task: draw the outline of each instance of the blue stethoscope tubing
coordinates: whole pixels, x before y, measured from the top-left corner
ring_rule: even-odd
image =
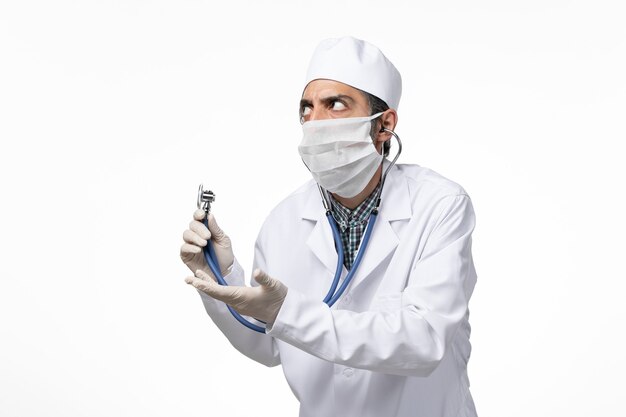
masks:
[[[349,285],[356,272],[363,257],[372,233],[378,214],[376,210],[371,213],[359,250],[353,264],[345,278],[341,286],[337,289],[343,268],[344,258],[344,252],[340,234],[335,220],[332,216],[331,212],[327,211],[326,216],[331,227],[338,256],[337,266],[334,279],[328,292],[323,301],[330,307],[339,299]],[[209,239],[203,251],[205,259],[211,271],[220,285],[228,286],[222,275],[212,241]],[[230,305],[226,304],[228,309],[236,320],[250,329],[261,333],[265,333],[266,329],[247,320],[236,311]],[[204,222],[208,229],[208,218]]]
[[[387,174],[398,158],[402,151],[402,143],[398,135],[391,130],[382,127],[381,131],[385,131],[394,136],[398,143],[398,150],[394,158],[383,174],[375,208],[371,212],[366,229],[353,264],[346,276],[341,286],[337,289],[342,273],[344,261],[344,251],[340,233],[330,207],[330,204],[324,190],[318,185],[326,213],[333,235],[336,250],[338,254],[338,260],[335,275],[333,281],[329,290],[323,301],[330,307],[342,296],[355,274],[361,262],[367,247],[378,216],[378,209],[380,205],[382,191]],[[212,241],[209,239],[203,251],[205,259],[208,265],[219,284],[226,286],[228,285],[222,275]],[[265,328],[250,322],[243,317],[235,310],[226,303],[228,309],[237,321],[252,330],[262,333],[266,332]],[[203,222],[208,229],[208,208],[207,211],[207,216]],[[261,323],[266,324],[265,322],[258,320]]]
[[[371,214],[360,246],[353,264],[338,291],[337,288],[343,267],[344,259],[344,252],[341,237],[335,221],[330,212],[325,213],[329,222],[333,233],[335,244],[338,254],[338,261],[334,279],[328,292],[323,301],[330,307],[338,300],[345,291],[355,274],[360,264],[366,249],[376,222],[378,214],[376,210]]]
[[[227,282],[223,278],[212,241],[208,239],[207,244],[204,248],[203,253],[206,261],[214,276],[220,285],[227,286]],[[227,303],[226,306],[235,319],[245,326],[253,330],[261,333],[265,333],[265,328],[257,325],[248,321],[229,305]],[[203,222],[208,229],[208,215]]]

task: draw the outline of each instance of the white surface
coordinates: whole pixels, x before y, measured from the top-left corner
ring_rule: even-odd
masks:
[[[347,2],[43,1],[0,4],[0,189],[2,193],[0,285],[0,416],[158,416],[257,415],[294,416],[298,406],[278,368],[267,369],[238,354],[211,324],[195,291],[182,282],[188,272],[177,257],[182,235],[194,209],[197,184],[202,181],[218,194],[213,212],[232,239],[242,266],[251,266],[254,237],[272,206],[309,176],[296,153],[301,134],[296,108],[310,54],[321,38],[350,34],[378,45],[403,74],[404,88],[397,131],[406,145],[401,160],[425,165],[462,184],[472,196],[478,220],[473,247],[479,279],[471,305],[474,349],[469,368],[472,390],[480,416],[622,416],[626,409],[621,399],[626,368],[623,301],[626,288],[622,261],[625,249],[624,154],[626,99],[626,34],[622,2],[542,1],[510,2]]]

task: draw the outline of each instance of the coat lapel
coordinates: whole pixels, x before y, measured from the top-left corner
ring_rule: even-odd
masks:
[[[355,288],[375,270],[394,250],[398,244],[398,238],[391,226],[391,222],[411,218],[410,196],[406,180],[398,168],[394,166],[389,173],[383,190],[382,199],[379,215],[360,265],[350,285],[351,290]],[[305,204],[302,217],[304,221],[315,221],[316,223],[307,240],[307,244],[316,257],[322,262],[327,270],[334,275],[338,258],[331,229],[324,211],[319,193],[313,184],[308,200]]]
[[[321,213],[316,220],[316,224],[311,232],[307,241],[307,244],[315,255],[331,273],[335,273],[338,257],[334,244],[334,241],[331,228],[325,215],[323,208],[320,209]]]
[[[399,242],[398,238],[391,225],[395,221],[410,219],[411,213],[410,197],[407,182],[398,167],[394,166],[390,171],[384,185],[378,217],[360,265],[349,288],[353,290],[365,280],[373,274],[371,273],[393,253]]]
[[[312,185],[308,193],[308,197],[303,209],[302,216],[303,221],[312,221],[316,223],[309,235],[306,243],[315,256],[319,259],[328,271],[334,275],[337,263],[337,253],[335,249],[332,231],[328,222],[319,192],[315,183],[311,183]]]

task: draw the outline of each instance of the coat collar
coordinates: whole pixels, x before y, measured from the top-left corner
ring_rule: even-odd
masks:
[[[412,213],[408,184],[400,169],[395,165],[388,173],[381,198],[382,203],[379,210],[380,214],[379,219],[384,218],[388,221],[393,221],[407,219],[411,217]],[[322,218],[326,222],[324,210],[320,194],[315,183],[311,181],[309,191],[302,212],[302,219],[317,221]],[[386,169],[389,162],[385,159],[383,168]]]
[[[391,254],[398,244],[398,239],[390,224],[393,221],[409,219],[412,213],[409,189],[406,179],[399,168],[395,166],[389,172],[383,189],[381,205],[378,218],[372,233],[366,252],[350,287],[353,289],[373,272],[375,268],[379,265]],[[306,221],[315,221],[316,223],[307,240],[307,244],[314,254],[333,275],[336,269],[337,257],[332,232],[328,223],[318,190],[316,185],[313,183],[302,213],[302,218]]]

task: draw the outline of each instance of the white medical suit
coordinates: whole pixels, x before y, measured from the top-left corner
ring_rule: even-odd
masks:
[[[301,417],[470,417],[477,416],[469,389],[467,365],[471,350],[468,302],[477,281],[471,251],[471,236],[475,222],[472,202],[463,188],[431,170],[415,165],[396,165],[390,171],[383,190],[380,213],[362,262],[352,282],[340,300],[331,308],[322,302],[333,280],[337,259],[333,238],[316,184],[312,180],[284,200],[270,213],[259,234],[255,248],[255,265],[288,286],[289,290],[275,322],[266,334],[251,331],[237,322],[222,303],[200,292],[206,311],[236,349],[268,367],[281,364],[288,383],[299,401]],[[244,272],[236,261],[231,272],[225,279],[232,285],[244,285]]]

